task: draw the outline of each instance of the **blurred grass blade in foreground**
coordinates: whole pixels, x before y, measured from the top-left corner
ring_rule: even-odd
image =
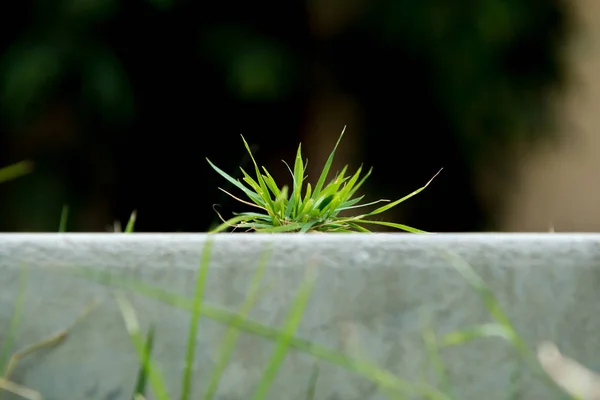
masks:
[[[33,169],[33,163],[29,161],[23,161],[18,163],[8,166],[0,168],[0,183],[7,182],[14,179],[21,177],[30,173]]]

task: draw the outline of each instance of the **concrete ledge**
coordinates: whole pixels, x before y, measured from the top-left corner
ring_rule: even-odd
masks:
[[[349,337],[354,337],[370,360],[409,380],[420,379],[426,357],[421,335],[420,310],[430,311],[436,332],[441,334],[492,320],[477,294],[449,263],[449,251],[465,259],[491,287],[520,334],[533,349],[542,339],[556,342],[564,353],[591,367],[600,362],[600,234],[458,234],[436,235],[385,234],[333,234],[295,235],[221,234],[214,237],[205,301],[232,310],[239,310],[261,256],[269,245],[273,250],[263,282],[272,284],[248,316],[254,320],[276,327],[282,324],[310,261],[318,266],[318,279],[296,336],[351,354]],[[16,298],[21,267],[29,267],[17,343],[18,348],[34,343],[70,326],[90,301],[95,300],[99,303],[88,317],[77,324],[63,344],[22,359],[12,379],[43,394],[45,400],[130,400],[137,373],[138,361],[110,287],[69,275],[67,267],[87,267],[131,277],[175,293],[191,296],[206,235],[174,234],[6,234],[0,236],[0,345],[5,336]],[[502,339],[487,339],[448,349],[443,354],[460,399],[506,399],[517,356]],[[135,294],[131,299],[143,325],[156,324],[154,355],[167,382],[172,399],[178,399],[185,354],[189,313]],[[242,333],[219,388],[217,399],[246,400],[258,383],[273,347],[266,339]],[[377,400],[385,398],[370,381],[321,361],[315,399],[330,400]],[[315,359],[292,349],[271,388],[269,400],[304,399]],[[219,341],[226,329],[216,322],[202,319],[199,331],[194,398],[200,398],[217,360]],[[555,390],[524,372],[519,399],[560,399]]]

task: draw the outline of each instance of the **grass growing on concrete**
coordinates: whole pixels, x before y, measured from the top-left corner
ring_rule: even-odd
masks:
[[[213,400],[241,331],[274,341],[274,349],[254,392],[248,397],[252,400],[266,399],[282,363],[290,349],[311,355],[317,360],[335,365],[369,379],[390,399],[422,398],[432,400],[458,400],[440,353],[445,348],[469,343],[476,340],[494,337],[506,340],[538,378],[550,385],[555,386],[517,332],[487,285],[464,260],[448,252],[448,260],[475,290],[488,310],[494,322],[468,327],[438,338],[429,321],[423,324],[423,342],[428,354],[429,364],[436,376],[439,388],[425,381],[409,382],[369,361],[365,355],[353,357],[297,337],[295,333],[303,315],[316,278],[316,269],[307,268],[307,275],[301,284],[283,327],[278,329],[251,320],[247,316],[263,290],[261,283],[271,250],[265,253],[250,284],[250,289],[238,313],[204,304],[204,291],[209,268],[211,241],[204,248],[193,299],[126,278],[91,269],[79,269],[74,273],[102,284],[131,291],[191,313],[180,400],[192,399],[193,366],[195,362],[196,342],[201,318],[206,318],[228,325],[228,330],[219,346],[219,358],[202,399]],[[321,191],[321,186],[326,178],[335,150],[331,154],[315,190],[301,199],[303,172],[306,167],[302,162],[299,146],[294,173],[294,190],[288,200],[285,187],[276,195],[277,188],[266,170],[262,178],[256,165],[259,185],[244,172],[245,180],[260,198],[258,202],[249,195],[256,204],[266,205],[270,199],[264,196],[266,184],[276,197],[265,216],[248,213],[241,214],[217,229],[222,230],[235,223],[237,227],[269,232],[284,231],[366,231],[358,223],[375,223],[415,232],[419,231],[399,224],[362,220],[362,218],[385,211],[423,190],[427,185],[406,197],[372,212],[350,219],[337,217],[337,212],[354,207],[362,198],[350,199],[366,177],[356,184],[361,169],[346,184],[345,170]],[[155,334],[153,325],[143,336],[134,308],[123,293],[116,293],[116,300],[121,310],[126,327],[139,358],[140,368],[132,399],[144,400],[149,386],[157,400],[175,400],[168,392],[166,384],[160,370],[151,357]],[[11,354],[20,321],[26,277],[24,268],[20,278],[15,309],[0,351],[0,397],[4,390],[30,400],[42,400],[43,395],[10,380],[11,373],[20,359],[42,348],[61,344],[68,333],[69,329]],[[32,164],[24,162],[0,169],[0,182],[11,180],[30,172]],[[316,363],[313,373],[307,380],[307,400],[318,398],[316,387],[319,369]],[[507,388],[506,399],[519,399],[518,380],[521,370],[516,368],[514,386]],[[65,206],[61,215],[58,231],[65,232],[68,210]],[[134,211],[127,224],[125,233],[133,233],[136,216]],[[230,180],[228,176],[211,163],[214,169]],[[305,212],[317,210],[314,215]],[[121,230],[115,224],[115,231]]]
[[[372,168],[361,178],[362,166],[352,175],[347,175],[348,165],[343,168],[329,184],[325,184],[338,146],[344,134],[343,130],[329,157],[314,188],[308,183],[304,186],[308,161],[303,161],[299,144],[293,170],[284,162],[292,176],[293,184],[291,195],[287,186],[279,187],[269,172],[264,167],[260,168],[256,162],[248,144],[242,135],[243,142],[255,167],[255,178],[251,177],[244,169],[240,167],[245,185],[216,166],[207,158],[208,163],[219,174],[245,194],[250,201],[245,201],[222,189],[221,190],[236,200],[259,210],[259,212],[234,213],[235,217],[225,221],[211,232],[218,232],[231,228],[260,232],[354,232],[370,232],[364,225],[379,225],[416,233],[424,233],[423,231],[398,223],[367,219],[387,211],[423,191],[431,182],[435,176],[422,187],[402,198],[366,213],[350,217],[340,216],[343,211],[353,210],[389,201],[379,200],[367,203],[360,203],[364,196],[353,197],[371,174]]]
[[[333,364],[361,375],[371,380],[383,389],[394,393],[401,398],[405,395],[427,394],[429,399],[449,399],[443,393],[424,383],[413,384],[402,380],[392,373],[365,361],[355,359],[335,350],[327,348],[295,336],[293,332],[296,323],[301,317],[304,311],[303,307],[306,294],[311,284],[309,279],[302,284],[295,301],[296,307],[292,308],[287,326],[283,329],[279,329],[268,326],[244,317],[240,312],[233,312],[217,307],[204,304],[200,311],[204,317],[225,324],[231,328],[258,336],[275,342],[276,350],[269,364],[265,368],[265,373],[261,381],[263,383],[259,393],[263,394],[271,383],[273,375],[277,372],[281,358],[289,348],[311,355],[316,358]],[[164,303],[190,312],[194,310],[194,299],[157,288],[137,281],[90,269],[81,269],[73,272],[78,275],[109,286],[131,291]],[[256,392],[254,399],[261,399]]]
[[[247,315],[265,289],[261,284],[272,249],[266,250],[253,277],[247,295],[238,313],[207,304],[203,299],[211,245],[210,239],[204,250],[199,273],[193,298],[174,293],[125,277],[88,268],[77,268],[68,272],[116,289],[116,300],[121,310],[125,324],[140,362],[140,372],[132,398],[136,400],[146,399],[148,387],[157,400],[175,400],[168,392],[164,378],[151,353],[154,336],[153,325],[144,337],[136,313],[124,292],[132,292],[180,309],[190,312],[190,324],[181,391],[182,395],[177,400],[196,399],[213,400],[217,392],[225,367],[230,359],[240,332],[252,334],[274,342],[274,350],[253,393],[249,394],[248,398],[254,400],[266,399],[283,360],[290,349],[313,356],[319,362],[328,363],[349,371],[372,381],[387,398],[396,399],[460,400],[457,396],[440,353],[445,348],[467,344],[478,339],[500,338],[509,342],[526,365],[543,381],[549,385],[555,386],[536,361],[532,353],[519,336],[508,317],[494,298],[492,291],[467,263],[451,253],[447,253],[448,260],[475,290],[488,310],[494,322],[469,327],[437,337],[430,321],[423,324],[423,342],[428,354],[428,366],[436,375],[436,385],[423,380],[410,382],[368,360],[367,355],[351,356],[298,337],[295,333],[305,311],[305,307],[317,275],[314,266],[307,269],[307,275],[300,285],[283,328],[274,328],[249,319]],[[202,317],[227,325],[228,329],[218,347],[220,356],[202,396],[192,393],[193,367],[195,360],[195,338],[200,331],[198,327]],[[44,398],[38,393],[9,381],[10,371],[4,370],[4,379],[0,379],[0,390],[15,392],[28,399],[35,400]],[[12,356],[11,372],[18,359],[44,346],[59,345],[67,334],[66,330],[57,335],[26,348]],[[307,380],[306,399],[319,399],[316,385],[319,365],[315,364],[315,372]],[[518,381],[513,387],[507,387],[506,399],[519,399]],[[1,354],[8,354],[10,341],[5,339]],[[15,307],[18,312],[23,298],[20,290]],[[16,335],[16,325],[11,324],[9,331]],[[22,275],[21,285],[25,285],[25,275]],[[19,313],[15,313],[13,318],[18,318]]]
[[[130,279],[94,269],[79,269],[73,272],[77,275],[108,286],[135,293],[224,324],[228,326],[228,332],[220,345],[221,356],[203,397],[194,397],[206,400],[213,399],[218,388],[222,373],[231,355],[239,332],[249,333],[275,342],[275,350],[254,393],[247,398],[254,400],[266,399],[270,387],[289,348],[309,355],[321,362],[325,362],[347,370],[372,381],[387,398],[396,399],[460,400],[456,395],[440,353],[445,348],[467,344],[476,340],[499,338],[508,342],[523,362],[542,382],[557,388],[537,362],[533,353],[519,336],[507,315],[495,299],[491,290],[469,265],[448,251],[448,260],[475,290],[488,310],[494,322],[469,327],[438,337],[429,322],[423,325],[423,340],[428,356],[428,367],[434,371],[437,379],[437,386],[425,381],[409,382],[369,361],[366,356],[351,356],[295,336],[295,331],[302,316],[315,276],[311,275],[301,284],[287,320],[282,328],[274,328],[249,319],[247,315],[259,292],[259,285],[268,258],[262,259],[246,299],[239,312],[233,312],[201,302],[197,298],[202,291],[197,290],[193,299]],[[307,377],[307,399],[319,398],[316,382],[319,370],[315,370],[314,376]],[[514,387],[507,387],[506,399],[519,399],[519,386],[518,381],[521,371],[520,367],[515,370]],[[158,377],[154,377],[156,390],[161,388]],[[142,339],[138,336],[136,348],[140,348]],[[143,362],[143,353],[138,351]],[[161,399],[174,399],[160,396]],[[138,335],[134,329],[131,334]]]

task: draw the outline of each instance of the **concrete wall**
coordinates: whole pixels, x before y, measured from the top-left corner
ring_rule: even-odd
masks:
[[[452,265],[463,257],[490,286],[522,337],[533,350],[543,340],[555,342],[564,353],[591,367],[600,357],[600,290],[600,235],[418,235],[400,234],[362,235],[280,235],[224,234],[214,238],[205,300],[213,307],[234,311],[240,308],[265,248],[272,249],[263,281],[266,289],[248,316],[257,322],[276,327],[283,323],[309,265],[317,266],[315,286],[296,335],[348,355],[368,356],[368,360],[413,383],[420,379],[426,356],[422,338],[422,312],[430,313],[434,331],[440,335],[476,324],[494,322],[480,298]],[[79,322],[59,346],[32,354],[21,361],[11,379],[41,392],[48,399],[130,400],[137,372],[137,359],[111,288],[72,274],[87,266],[97,273],[121,274],[184,296],[191,296],[206,235],[121,235],[117,234],[55,235],[0,235],[0,342],[5,338],[18,290],[22,266],[29,267],[17,339],[18,348],[40,341],[70,326],[91,301],[97,302],[90,314]],[[460,399],[506,399],[514,370],[520,359],[502,338],[488,338],[442,351]],[[139,295],[129,295],[144,329],[151,323],[157,325],[154,353],[173,399],[178,399],[189,325],[189,313]],[[271,342],[254,334],[242,333],[224,376],[216,399],[247,400],[258,384],[273,349]],[[320,373],[316,388],[316,400],[377,400],[386,398],[369,379],[317,359]],[[297,349],[304,343],[297,339],[270,391],[269,400],[304,399],[316,359]],[[195,399],[202,394],[217,362],[225,330],[220,323],[203,319],[200,323],[194,377]],[[525,367],[519,387],[522,399],[563,399],[554,389],[537,379]]]

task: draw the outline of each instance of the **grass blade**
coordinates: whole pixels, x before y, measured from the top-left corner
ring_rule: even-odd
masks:
[[[130,302],[122,295],[116,294],[116,300],[122,314],[126,327],[138,356],[140,362],[141,362],[157,400],[170,400],[165,383],[158,369],[154,364],[151,359],[145,351],[145,344],[143,336],[140,331],[139,323],[134,309]]]
[[[319,221],[315,219],[313,220],[308,222],[303,225],[299,232],[301,233],[305,233],[309,231],[313,226],[319,223]]]
[[[294,336],[286,335],[279,330],[241,316],[237,313],[205,304],[201,311],[203,316],[212,320],[235,327],[240,330],[270,340],[279,340],[283,336],[288,340],[289,346],[297,350],[367,378],[382,387],[400,393],[412,395],[421,395],[433,400],[450,400],[447,396],[433,387],[422,384],[413,384],[399,378],[393,373],[365,361],[352,358],[340,352]],[[70,274],[77,276],[111,287],[116,287],[128,290],[174,307],[189,311],[193,309],[193,299],[188,298],[145,283],[92,268],[81,267],[71,270]],[[68,272],[65,268],[61,272]]]
[[[78,323],[90,313],[94,305],[95,304],[91,304],[77,317],[71,327],[64,329],[50,337],[31,344],[16,352],[11,355],[4,369],[3,377],[0,381],[0,387],[5,386],[10,386],[13,384],[9,380],[19,361],[28,356],[38,351],[59,345],[61,343],[66,339],[69,333],[75,326]]]
[[[22,313],[22,310],[24,302],[28,269],[22,264],[19,276],[18,288],[12,315],[8,327],[8,331],[0,349],[0,376],[5,377],[8,372],[10,354],[15,341]]]
[[[316,269],[315,265],[309,265],[305,279],[300,287],[284,324],[283,335],[280,336],[275,344],[275,348],[261,380],[254,394],[251,398],[254,400],[261,400],[265,398],[288,351],[290,346],[290,339],[295,333],[300,323],[317,278]]]
[[[428,359],[431,363],[439,384],[444,392],[445,393],[452,394],[454,391],[450,383],[450,380],[444,363],[441,357],[439,341],[431,325],[431,315],[422,313],[422,338],[428,355]]]
[[[240,169],[243,175],[243,180],[257,193],[261,193],[261,189],[259,184],[244,170],[241,167]]]
[[[264,179],[267,186],[268,186],[272,193],[275,197],[276,198],[279,196],[280,190],[277,185],[274,179],[264,166],[262,167],[265,173],[265,178],[262,179]]]
[[[307,400],[313,400],[315,399],[316,389],[316,385],[319,374],[319,369],[317,364],[315,363],[309,382],[309,385],[307,395]]]
[[[390,202],[387,200],[382,199],[362,204],[356,204],[364,198],[364,196],[361,196],[361,197],[350,200],[342,204],[338,210],[341,211],[371,206],[372,205],[378,204],[382,202]]]
[[[440,339],[439,344],[443,347],[449,347],[466,343],[475,339],[491,337],[500,337],[509,341],[511,340],[513,333],[503,325],[496,323],[487,323],[478,325],[468,328],[446,334]]]
[[[216,233],[224,231],[229,228],[234,227],[239,223],[241,222],[250,221],[256,218],[255,216],[251,215],[239,215],[234,217],[233,217],[214,228],[209,231],[208,233]]]
[[[228,181],[239,189],[243,191],[254,203],[262,207],[265,207],[265,204],[261,197],[258,194],[251,191],[238,181],[212,163],[208,158],[206,158],[211,167],[218,173]]]
[[[266,233],[288,232],[294,231],[298,231],[302,229],[303,225],[302,223],[291,223],[284,225],[280,226],[261,228],[256,230],[258,231]]]
[[[418,194],[428,187],[431,183],[443,169],[440,169],[425,185],[400,199],[379,208],[365,215],[366,216],[370,216],[382,213],[392,208],[401,203]]]
[[[208,388],[204,396],[204,400],[212,400],[216,392],[223,373],[229,361],[239,335],[239,330],[233,326],[230,326],[221,345],[221,355],[213,372],[210,378]],[[239,316],[246,317],[255,303],[259,294],[260,286],[270,258],[272,254],[272,249],[267,249],[262,255],[257,269],[250,283],[250,287],[246,297],[239,311]]]
[[[135,224],[137,215],[137,211],[135,209],[131,214],[126,226],[124,233],[133,233],[134,231]]]
[[[507,340],[521,357],[536,376],[549,385],[556,388],[554,383],[541,367],[535,356],[527,346],[523,339],[519,336],[509,318],[495,298],[491,289],[467,262],[460,257],[447,250],[443,252],[454,267],[475,290],[479,296],[492,317],[501,328],[485,328],[480,331],[486,333],[490,336],[494,331]]]
[[[273,201],[270,195],[270,193],[263,179],[261,174],[260,169],[254,158],[250,148],[248,144],[242,135],[242,139],[247,150],[254,165],[255,169],[256,177],[261,189],[262,193],[259,193],[265,205],[270,206],[266,208],[273,209]]]
[[[21,161],[21,162],[8,166],[0,168],[0,183],[2,183],[10,181],[28,174],[33,170],[33,164],[29,161]]]
[[[314,195],[314,198],[318,198],[320,194],[332,164],[335,153],[340,142],[343,136],[346,129],[345,125],[334,147],[328,158],[322,171],[318,181],[313,191]]]
[[[360,232],[367,233],[371,233],[371,231],[353,222],[348,222],[348,225],[354,229]]]
[[[65,204],[62,208],[60,217],[58,233],[62,233],[66,232],[67,227],[67,223],[69,211],[69,207]]]
[[[510,319],[495,299],[492,290],[485,282],[475,271],[472,267],[459,257],[449,254],[453,266],[459,273],[475,290],[481,299],[491,315],[499,324],[509,331],[513,331]]]
[[[369,170],[353,188],[349,193],[348,197],[351,198],[356,192],[364,183],[370,176],[372,172],[373,168],[371,167]]]
[[[149,359],[150,359],[153,346],[155,328],[153,324],[149,330],[146,337],[143,356],[143,360],[141,363],[135,388],[134,393],[132,397],[134,399],[138,396],[146,397],[146,391],[148,375],[145,365],[147,365]]]
[[[40,393],[34,390],[24,387],[6,379],[0,377],[0,392],[3,390],[14,394],[22,398],[29,400],[44,400]]]
[[[284,217],[288,219],[293,219],[295,215],[296,206],[297,206],[296,202],[297,198],[296,193],[296,178],[294,174],[288,164],[284,160],[283,162],[289,171],[293,181],[292,192],[290,196],[286,207],[284,211]]]
[[[362,164],[352,177],[347,181],[342,189],[338,194],[335,201],[332,203],[331,207],[337,209],[339,208],[340,204],[344,203],[350,199],[350,193],[354,187],[362,171]]]
[[[413,233],[428,233],[428,232],[407,226],[402,224],[382,221],[378,221],[359,219],[353,221],[357,224],[371,224],[385,226],[394,228]]]
[[[294,208],[293,215],[297,216],[299,208],[301,204],[301,193],[303,184],[304,176],[304,167],[301,152],[301,144],[299,144],[295,161],[294,169],[293,178],[294,187],[292,192],[292,196],[294,199]]]
[[[183,379],[182,383],[181,400],[189,400],[191,393],[191,380],[195,355],[198,327],[201,315],[200,311],[203,303],[205,286],[209,268],[210,254],[212,246],[212,241],[208,239],[203,249],[200,266],[198,273],[193,301],[193,306],[189,330]]]

